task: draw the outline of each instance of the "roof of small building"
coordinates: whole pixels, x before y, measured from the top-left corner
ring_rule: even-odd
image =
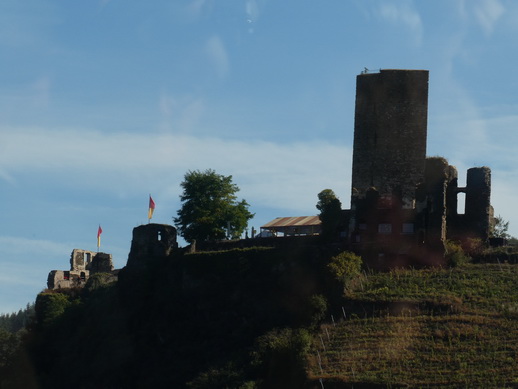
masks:
[[[321,224],[321,220],[320,220],[319,216],[300,216],[298,217],[278,217],[262,226],[260,228],[264,229],[284,227],[293,227],[312,226],[316,226]]]

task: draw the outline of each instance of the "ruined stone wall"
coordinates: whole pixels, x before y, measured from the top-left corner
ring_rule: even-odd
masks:
[[[355,209],[355,199],[364,197],[368,188],[373,187],[379,192],[381,198],[400,197],[404,208],[414,208],[415,186],[423,180],[426,150],[428,90],[428,70],[381,70],[380,73],[358,75],[357,80],[352,181],[351,209]]]
[[[128,258],[127,267],[132,268],[137,268],[146,263],[151,262],[156,259],[169,256],[174,249],[178,247],[177,240],[177,232],[175,227],[168,225],[151,223],[133,228],[133,235],[129,257]]]
[[[114,268],[111,254],[90,251],[79,249],[73,249],[70,259],[70,270],[53,270],[48,273],[47,286],[50,289],[56,289],[74,287],[79,287],[83,286],[91,274],[100,273],[112,273]]]
[[[91,274],[100,273],[108,273],[112,272],[114,268],[111,254],[104,253],[98,252],[100,253],[96,253],[91,262],[86,268],[90,271]]]
[[[113,270],[112,256],[110,254],[79,249],[73,249],[71,254],[70,265],[70,271],[81,271],[88,270],[93,273],[98,272],[109,272]]]
[[[72,270],[68,271],[57,270],[53,270],[48,274],[47,285],[48,289],[56,289],[76,287],[80,287],[84,285],[87,280],[89,276],[89,271],[85,270],[81,271],[76,271]]]
[[[467,232],[483,240],[488,240],[492,214],[492,207],[490,203],[491,181],[491,170],[487,167],[475,167],[467,170],[466,191],[465,218],[471,230]]]
[[[449,165],[446,159],[441,157],[426,158],[424,182],[419,187],[417,198],[419,221],[418,220],[419,227],[423,232],[426,244],[430,246],[442,246],[442,242],[446,239],[447,227],[448,206],[456,205],[456,197],[457,171],[453,166]]]
[[[70,260],[70,269],[76,271],[85,270],[92,260],[96,253],[91,251],[79,249],[73,249]]]

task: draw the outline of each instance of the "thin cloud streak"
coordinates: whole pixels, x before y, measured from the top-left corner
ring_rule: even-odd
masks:
[[[206,52],[209,59],[213,64],[217,73],[220,78],[224,78],[227,74],[229,70],[229,62],[228,55],[223,42],[219,36],[211,36],[206,43]]]
[[[214,138],[195,138],[187,135],[116,133],[107,134],[96,131],[58,130],[39,128],[3,128],[4,138],[0,152],[0,171],[15,182],[18,175],[36,173],[50,182],[54,181],[58,185],[95,185],[114,192],[120,191],[120,186],[132,188],[137,179],[143,187],[155,186],[167,177],[164,190],[168,192],[180,191],[179,184],[187,170],[212,168],[222,174],[233,175],[245,198],[258,204],[293,209],[305,209],[309,200],[313,204],[319,190],[331,187],[338,193],[346,193],[349,180],[351,152],[350,148],[325,142],[287,144],[283,145],[262,141],[231,141]],[[85,158],[85,152],[95,149],[95,158]]]
[[[400,25],[410,31],[408,35],[413,41],[416,46],[421,46],[423,38],[423,23],[419,13],[411,0],[402,0],[394,2],[367,2],[362,1],[355,4],[362,9],[366,17],[374,16],[376,18],[399,27]]]
[[[6,236],[0,236],[0,245],[2,248],[2,253],[13,254],[30,254],[37,255],[45,252],[46,254],[61,255],[65,252],[70,251],[70,246],[62,243],[58,243],[46,240],[34,239],[30,239],[22,237]]]
[[[490,35],[493,31],[495,24],[499,21],[500,17],[504,14],[505,8],[499,0],[482,0],[474,6],[474,13],[477,20],[483,29],[486,35]]]

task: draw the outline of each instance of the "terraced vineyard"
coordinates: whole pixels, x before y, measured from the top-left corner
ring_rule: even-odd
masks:
[[[309,360],[309,375],[315,387],[334,388],[375,386],[386,387],[474,387],[495,388],[518,387],[518,266],[505,264],[467,265],[457,269],[411,270],[395,270],[391,272],[365,275],[357,283],[354,289],[346,293],[342,312],[335,312],[332,321],[322,326],[319,334],[314,338]]]

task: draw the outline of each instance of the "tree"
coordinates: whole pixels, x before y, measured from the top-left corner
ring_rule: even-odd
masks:
[[[319,216],[322,223],[322,235],[327,239],[331,239],[335,237],[341,216],[341,203],[334,193],[331,189],[323,189],[318,195],[319,200],[316,205],[316,207],[320,212]]]
[[[248,211],[249,204],[244,200],[238,201],[235,193],[239,191],[238,186],[232,183],[232,176],[225,176],[217,174],[214,170],[209,169],[202,172],[198,170],[186,172],[182,184],[183,192],[180,196],[182,207],[177,211],[178,217],[174,218],[174,222],[180,233],[186,241],[191,242],[195,240],[205,241],[229,238],[232,239],[239,238],[247,226],[248,222],[254,215]]]
[[[508,232],[509,222],[504,220],[500,215],[495,217],[494,218],[494,224],[492,225],[491,234],[490,232],[491,237],[497,238],[501,238],[508,239],[512,237],[508,234]]]

